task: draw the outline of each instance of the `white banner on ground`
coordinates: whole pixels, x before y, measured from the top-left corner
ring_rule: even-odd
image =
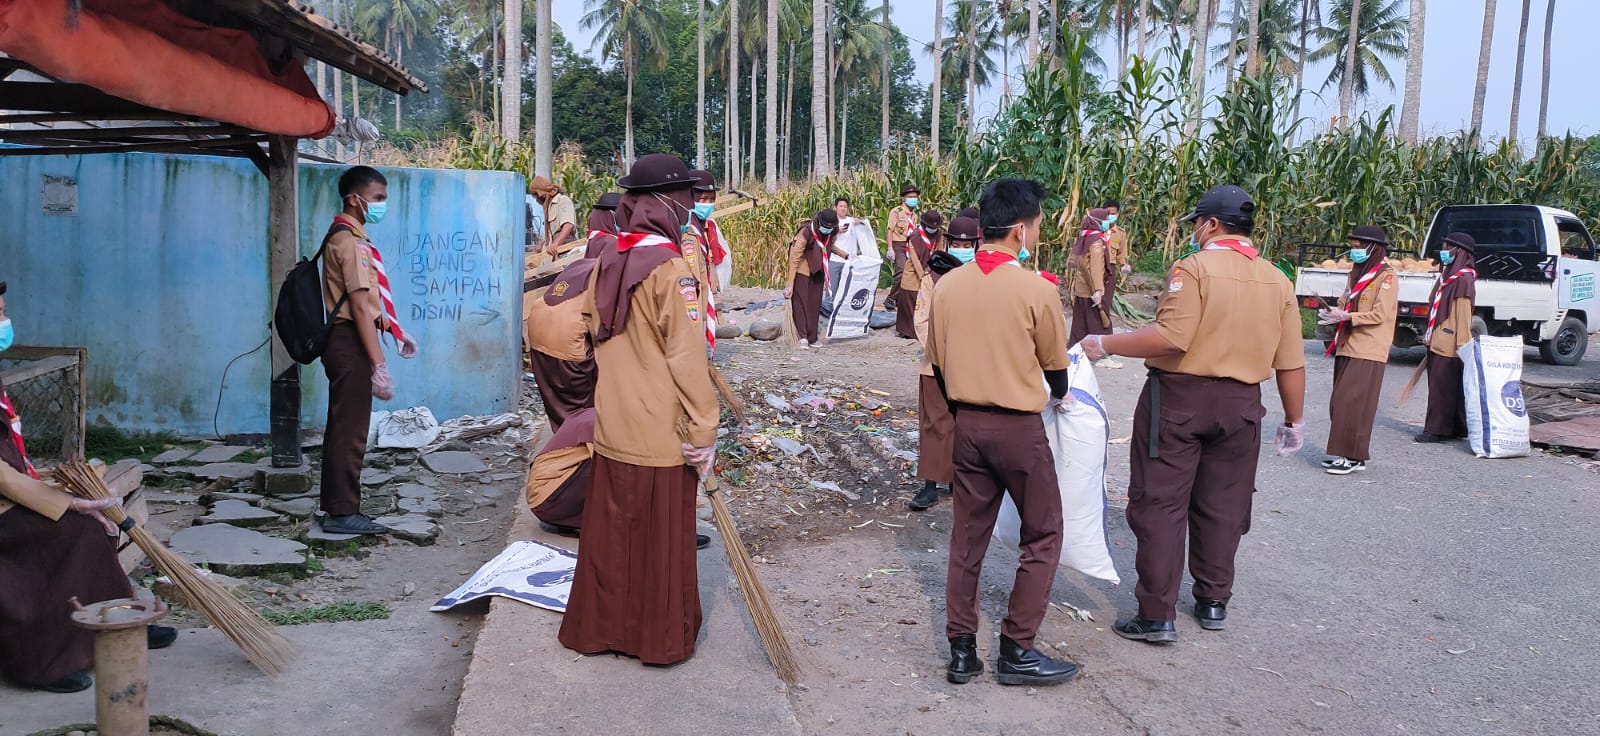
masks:
[[[1479,336],[1460,349],[1460,357],[1463,362],[1463,383],[1470,446],[1478,458],[1524,457],[1530,454],[1529,423],[1520,382],[1524,345],[1520,337]]]
[[[854,258],[845,263],[832,299],[832,310],[826,324],[826,334],[831,339],[843,339],[865,337],[868,332],[882,262],[879,258],[862,256]]]
[[[576,554],[565,549],[534,541],[523,541],[512,544],[483,566],[458,588],[434,604],[429,611],[441,612],[462,604],[489,596],[499,596],[556,612],[565,612],[575,571]]]
[[[1043,415],[1046,433],[1052,452],[1062,504],[1063,542],[1060,565],[1116,584],[1121,582],[1109,553],[1105,522],[1106,498],[1105,494],[1109,428],[1104,402],[1091,363],[1078,346],[1069,351],[1069,386],[1074,402],[1065,414],[1057,414],[1047,409]],[[1003,497],[998,519],[993,534],[994,538],[1014,548],[1018,547],[1020,538],[1020,519],[1014,502],[1008,494]]]

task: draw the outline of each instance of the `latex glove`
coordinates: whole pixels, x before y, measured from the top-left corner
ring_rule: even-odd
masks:
[[[1133,271],[1130,265],[1125,264],[1120,267],[1121,273],[1125,275],[1130,275]]]
[[[1277,456],[1285,457],[1301,450],[1304,444],[1304,422],[1296,424],[1287,422],[1278,428],[1275,443]]]
[[[785,287],[783,291],[784,298],[787,299],[792,298],[792,293],[793,289],[792,284],[791,286]]]
[[[1059,399],[1052,397],[1049,402],[1047,407],[1047,411],[1059,415],[1068,413],[1077,402],[1070,392]]]
[[[113,507],[120,507],[120,502],[117,498],[94,499],[74,498],[69,505],[70,510],[93,518],[102,524],[108,536],[116,537],[120,535],[119,528],[103,515],[102,510]]]
[[[386,364],[380,364],[374,370],[372,381],[372,391],[375,398],[386,401],[393,398],[395,389],[393,378]]]
[[[1337,307],[1329,307],[1321,311],[1320,315],[1319,323],[1327,325],[1336,324],[1350,320],[1350,314],[1347,310]]]
[[[1092,303],[1095,307],[1100,307],[1102,300],[1103,292],[1099,292],[1097,291],[1092,294],[1090,298]]]
[[[408,336],[405,340],[400,343],[399,350],[400,356],[404,359],[413,359],[417,354],[417,343]]]
[[[1102,343],[1102,335],[1091,335],[1084,337],[1077,345],[1082,348],[1086,357],[1092,361],[1097,361],[1106,357],[1110,354],[1104,350]]]
[[[714,446],[702,447],[696,447],[687,443],[681,443],[681,449],[683,456],[688,464],[696,469],[701,477],[709,476],[712,472],[715,453]]]

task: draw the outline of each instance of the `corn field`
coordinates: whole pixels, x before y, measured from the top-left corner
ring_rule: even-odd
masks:
[[[1392,108],[1343,128],[1301,135],[1310,122],[1294,116],[1292,81],[1267,62],[1261,77],[1238,79],[1226,94],[1212,98],[1203,115],[1188,108],[1191,59],[1185,50],[1170,47],[1147,59],[1134,59],[1123,81],[1109,88],[1086,70],[1082,41],[1067,44],[1059,67],[1028,70],[1022,92],[984,132],[962,139],[953,154],[937,164],[923,150],[889,150],[884,165],[857,169],[848,176],[790,185],[762,199],[762,205],[721,222],[737,252],[735,282],[745,285],[778,287],[795,224],[844,195],[856,216],[870,219],[881,237],[885,215],[898,202],[901,185],[918,184],[923,205],[947,213],[975,203],[986,183],[1012,175],[1040,181],[1048,191],[1045,228],[1036,258],[1040,268],[1062,270],[1069,240],[1086,210],[1108,198],[1118,199],[1138,268],[1161,272],[1187,242],[1187,231],[1178,221],[1205,189],[1224,182],[1244,186],[1259,206],[1255,240],[1288,271],[1298,243],[1339,241],[1359,224],[1382,224],[1400,251],[1415,248],[1436,209],[1447,204],[1518,202],[1570,209],[1593,228],[1600,224],[1600,175],[1592,162],[1600,152],[1587,138],[1543,138],[1530,154],[1509,140],[1490,145],[1470,134],[1436,137],[1409,146],[1395,134]],[[422,144],[395,155],[395,164],[528,171],[529,148],[503,143],[480,127],[472,139]],[[563,147],[556,164],[556,178],[577,202],[581,219],[616,175],[591,171],[575,148]]]

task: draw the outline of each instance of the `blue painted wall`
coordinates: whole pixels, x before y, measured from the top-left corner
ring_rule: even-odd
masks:
[[[224,369],[231,359],[266,340],[272,300],[268,280],[267,183],[254,165],[230,158],[135,155],[0,158],[0,280],[10,281],[6,304],[21,344],[77,345],[89,348],[89,418],[130,430],[166,430],[188,435],[210,435]],[[395,400],[378,408],[428,405],[440,419],[515,410],[518,397],[523,227],[521,176],[506,173],[383,168],[390,184],[389,216],[369,232],[385,258],[399,317],[422,347],[418,359],[402,361],[387,347],[398,388]],[[269,353],[264,349],[237,361],[228,374],[217,424],[223,433],[265,433],[268,429]],[[342,167],[303,164],[300,176],[301,253],[313,254],[338,207],[336,181]],[[70,176],[78,183],[78,213],[70,216],[43,212],[43,176]],[[325,413],[325,380],[319,363],[302,369],[306,427],[321,426]]]

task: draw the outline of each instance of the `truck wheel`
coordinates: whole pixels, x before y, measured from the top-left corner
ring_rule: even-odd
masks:
[[[1586,351],[1588,339],[1587,329],[1583,320],[1573,316],[1568,316],[1563,321],[1552,339],[1539,343],[1541,357],[1546,363],[1562,366],[1574,366],[1579,363]]]

